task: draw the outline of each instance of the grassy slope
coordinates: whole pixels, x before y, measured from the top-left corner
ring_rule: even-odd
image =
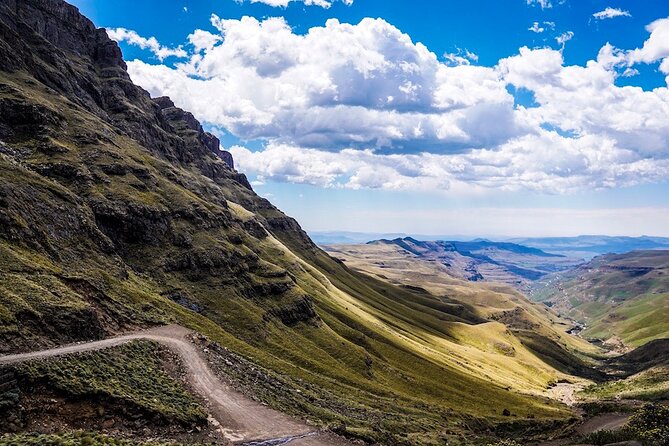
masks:
[[[583,395],[586,398],[617,400],[621,398],[626,399],[636,399],[656,401],[666,401],[669,396],[669,339],[658,339],[650,341],[628,353],[620,356],[608,359],[608,367],[616,372],[620,379],[591,386],[584,390]]]
[[[375,262],[357,262],[356,267],[371,274],[363,276],[340,265],[333,266],[320,264],[321,255],[315,251],[311,261],[333,276],[340,288],[351,290],[352,295],[359,287],[354,284],[362,279],[367,285],[372,284],[384,295],[384,287],[392,287],[388,283],[371,277],[382,275],[392,282],[423,286],[434,294],[424,291],[421,297],[436,305],[460,307],[460,314],[469,321],[449,319],[441,320],[439,324],[440,336],[437,340],[428,333],[422,338],[435,342],[429,346],[443,350],[460,367],[472,374],[481,374],[521,391],[536,391],[545,386],[546,382],[559,376],[553,369],[537,358],[537,345],[541,351],[543,360],[551,360],[550,355],[558,358],[573,372],[586,367],[573,353],[594,353],[593,346],[563,333],[563,327],[555,316],[549,313],[541,306],[532,304],[525,298],[508,287],[478,286],[453,280],[449,275],[435,269],[432,263],[419,261],[404,263],[402,269],[392,268],[392,258],[383,257],[376,259],[384,264],[384,268],[375,268]],[[414,294],[405,304],[414,305],[418,300]],[[507,326],[491,321],[502,320]]]
[[[591,386],[585,389],[580,395],[586,399],[593,399],[597,400],[606,399],[610,400],[621,399],[635,399],[653,401],[666,401],[669,396],[669,366],[660,366],[645,370],[623,379]]]
[[[205,410],[195,398],[179,383],[162,370],[161,347],[157,344],[149,342],[134,342],[126,345],[96,352],[86,353],[43,361],[31,361],[15,367],[17,378],[27,386],[44,385],[56,390],[69,397],[80,398],[93,398],[98,402],[109,400],[118,403],[122,406],[135,408],[152,415],[157,414],[167,421],[179,423],[187,426],[206,423],[207,416]]]
[[[585,336],[602,339],[618,336],[627,344],[633,346],[640,346],[654,339],[669,337],[669,251],[638,251],[626,254],[601,256],[570,274],[552,280],[550,284],[536,294],[538,300],[553,302],[557,309],[586,324]]]

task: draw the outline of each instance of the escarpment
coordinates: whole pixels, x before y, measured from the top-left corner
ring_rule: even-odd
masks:
[[[205,130],[192,114],[179,108],[167,97],[153,98],[130,80],[119,46],[70,5],[60,0],[26,0],[3,2],[0,6],[0,161],[3,182],[0,186],[0,241],[7,268],[2,270],[4,300],[1,304],[3,350],[21,350],[34,343],[60,343],[87,337],[97,338],[128,327],[170,321],[161,304],[141,299],[142,293],[170,296],[171,290],[192,286],[187,299],[171,299],[201,313],[242,311],[257,322],[237,330],[252,335],[274,320],[287,322],[315,320],[318,316],[307,293],[288,275],[266,275],[268,267],[285,272],[268,252],[268,235],[276,228],[293,232],[291,238],[308,240],[297,223],[255,194],[245,176],[235,170],[231,153],[221,150],[218,138]],[[135,301],[129,303],[114,297],[132,283],[142,282]],[[70,323],[94,327],[77,338],[62,327]],[[232,200],[253,214],[241,215],[228,204]],[[22,298],[22,293],[34,293],[46,289],[40,300]]]

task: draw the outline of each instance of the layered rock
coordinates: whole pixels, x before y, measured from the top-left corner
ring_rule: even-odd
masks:
[[[17,349],[30,348],[28,332],[57,343],[101,336],[127,325],[161,322],[163,310],[135,308],[112,297],[135,274],[142,274],[156,286],[158,294],[192,311],[205,314],[223,309],[248,312],[248,317],[267,314],[264,324],[307,322],[318,318],[310,298],[280,266],[270,266],[275,261],[262,243],[270,234],[313,246],[298,224],[254,193],[245,175],[235,171],[231,153],[220,150],[220,139],[205,130],[192,114],[179,108],[167,97],[153,98],[145,91],[131,82],[118,45],[71,6],[61,0],[14,0],[0,3],[0,177],[0,264],[22,265],[4,280],[5,268],[0,269],[0,291],[20,287],[15,281],[30,284],[26,291],[46,286],[34,280],[35,270],[62,289],[51,300],[66,300],[67,305],[29,300],[23,309],[20,299],[10,298],[7,321],[0,317],[0,327],[11,326],[0,334],[0,344]],[[17,260],[16,249],[28,250],[40,260]],[[228,205],[232,200],[254,214],[242,216]],[[195,290],[177,295],[170,291],[188,282]],[[239,333],[253,333],[263,326],[236,327]],[[68,329],[84,323],[90,331]],[[253,304],[237,304],[234,299],[257,301]],[[268,269],[282,274],[266,274]]]

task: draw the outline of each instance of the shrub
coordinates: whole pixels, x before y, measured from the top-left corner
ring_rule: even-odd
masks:
[[[22,364],[17,369],[18,377],[30,384],[45,384],[69,396],[80,398],[92,398],[98,401],[106,399],[153,414],[157,414],[169,422],[175,421],[184,425],[206,424],[207,415],[204,409],[195,397],[190,394],[181,383],[171,377],[163,370],[160,355],[163,348],[155,342],[136,341],[125,345],[99,351],[83,353],[44,361],[40,360],[32,361]]]
[[[669,406],[656,404],[650,404],[645,406],[632,416],[628,424],[628,428],[634,433],[637,439],[643,442],[644,446],[669,446]]]
[[[587,435],[582,438],[583,442],[595,445],[603,445],[620,442],[633,440],[637,440],[642,442],[644,446],[669,446],[669,406],[654,404],[649,404],[638,410],[624,427],[616,431],[604,430],[598,431]]]
[[[584,443],[600,446],[615,443],[633,440],[637,439],[635,433],[625,426],[624,428],[617,430],[601,430],[585,435],[582,439]]]

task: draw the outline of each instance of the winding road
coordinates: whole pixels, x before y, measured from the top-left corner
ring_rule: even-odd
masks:
[[[186,368],[186,376],[193,390],[205,400],[210,414],[210,422],[222,433],[225,438],[236,444],[243,444],[249,446],[277,446],[287,444],[303,446],[344,446],[352,444],[332,434],[318,431],[304,423],[263,405],[253,400],[221,381],[211,369],[200,351],[189,341],[188,336],[194,332],[177,325],[170,325],[92,342],[70,345],[47,350],[4,356],[0,356],[0,365],[9,365],[36,359],[41,359],[77,353],[99,350],[124,344],[136,340],[149,340],[157,342],[169,348],[180,356]]]

